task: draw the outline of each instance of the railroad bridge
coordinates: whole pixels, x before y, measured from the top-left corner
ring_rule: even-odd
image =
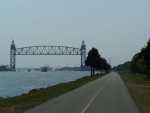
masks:
[[[76,55],[81,56],[81,67],[82,69],[85,65],[86,53],[86,46],[84,41],[83,40],[80,48],[79,48],[64,46],[50,46],[52,45],[44,46],[46,45],[42,46],[30,46],[26,47],[16,48],[15,42],[13,40],[10,47],[10,69],[13,71],[17,70],[16,69],[16,55],[40,55],[38,56],[43,55]]]

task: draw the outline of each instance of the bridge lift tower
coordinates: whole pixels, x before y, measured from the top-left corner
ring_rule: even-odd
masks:
[[[86,54],[86,46],[84,41],[82,41],[81,48],[80,52],[81,50],[81,68],[84,68],[85,66]]]
[[[10,69],[13,71],[17,70],[16,69],[16,55],[80,55],[81,57],[81,68],[83,69],[85,67],[86,53],[86,46],[84,41],[83,40],[80,48],[69,47],[67,46],[33,46],[18,48],[17,49],[14,41],[12,41],[10,48]]]
[[[10,47],[10,67],[11,71],[15,71],[16,69],[16,47],[14,41],[15,40],[13,40]]]

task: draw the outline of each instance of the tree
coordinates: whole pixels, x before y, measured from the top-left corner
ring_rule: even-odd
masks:
[[[89,51],[88,56],[85,62],[86,66],[89,66],[91,69],[91,75],[92,77],[95,73],[95,68],[96,68],[98,64],[97,64],[99,60],[100,56],[100,55],[97,49],[95,48],[93,48]]]
[[[133,57],[133,58],[130,64],[130,68],[132,72],[139,73],[146,73],[147,72],[147,68],[144,58],[143,54],[141,52],[137,54]]]
[[[91,69],[91,75],[92,77],[95,73],[95,70],[107,70],[107,71],[111,69],[111,66],[107,63],[106,59],[102,58],[97,49],[95,48],[93,48],[89,51],[88,56],[85,62],[86,66],[89,66]]]
[[[150,78],[150,39],[147,44],[144,48],[142,48],[140,52],[135,55],[132,60],[130,66],[131,71],[138,73],[142,73],[147,74],[147,77]]]
[[[105,58],[100,58],[99,62],[99,66],[97,66],[97,69],[100,70],[106,70],[104,71],[109,72],[111,70],[111,66],[107,61]]]
[[[145,47],[143,51],[145,52],[143,52],[144,56],[144,59],[147,66],[147,74],[150,74],[150,39],[147,44],[146,49]]]

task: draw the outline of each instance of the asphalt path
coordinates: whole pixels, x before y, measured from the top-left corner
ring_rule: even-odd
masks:
[[[81,87],[75,90],[64,95],[54,99],[46,102],[30,110],[25,112],[26,113],[139,113],[139,112],[133,100],[129,94],[128,90],[126,87],[118,74],[114,72],[111,73],[105,76],[100,79],[96,80]]]

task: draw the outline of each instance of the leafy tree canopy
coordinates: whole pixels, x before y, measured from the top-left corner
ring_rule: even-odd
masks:
[[[111,66],[107,63],[106,59],[101,57],[101,56],[96,48],[93,48],[89,51],[88,56],[85,62],[86,66],[92,67],[91,68],[91,75],[93,75],[96,69],[97,70],[106,70],[107,71],[111,69]]]
[[[144,48],[142,48],[140,52],[135,55],[134,56],[131,62],[131,63],[130,67],[131,71],[141,73],[148,74],[146,75],[150,77],[150,39],[147,44]]]

